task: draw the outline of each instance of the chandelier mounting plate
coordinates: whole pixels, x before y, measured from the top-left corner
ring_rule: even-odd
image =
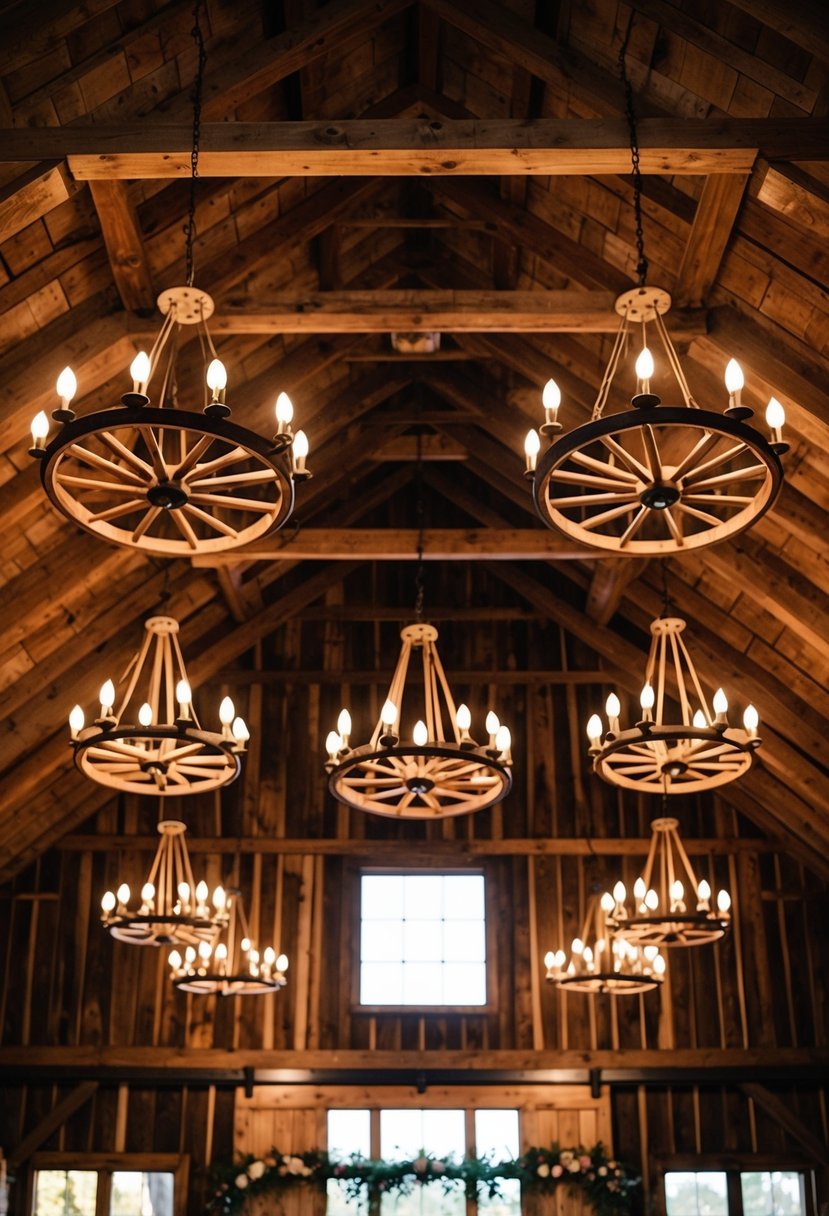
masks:
[[[215,305],[211,295],[193,286],[168,287],[157,296],[157,306],[162,314],[166,316],[172,309],[176,323],[187,325],[197,324],[210,318],[214,313]]]
[[[661,287],[641,286],[623,293],[616,299],[614,307],[617,314],[634,322],[651,321],[658,315],[665,315],[671,308],[671,295]]]

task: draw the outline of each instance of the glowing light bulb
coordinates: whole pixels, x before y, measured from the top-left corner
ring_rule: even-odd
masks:
[[[143,903],[147,904],[151,903],[155,895],[155,888],[153,884],[148,882],[143,885],[141,892],[141,899]]]
[[[177,891],[179,898],[184,905],[188,905],[190,900],[190,885],[186,882],[180,882],[177,887]]]
[[[536,470],[537,459],[540,449],[541,443],[539,434],[535,429],[531,429],[527,434],[525,438],[524,445],[526,468],[526,473],[532,473]]]
[[[305,469],[305,464],[309,451],[309,442],[306,433],[302,430],[298,430],[294,438],[292,451],[295,463],[295,467],[297,471],[301,471]]]
[[[542,403],[545,409],[550,415],[547,420],[551,422],[555,422],[558,409],[561,403],[561,391],[555,380],[551,378],[546,383],[542,392]]]
[[[101,687],[99,694],[101,709],[101,717],[106,717],[111,713],[115,697],[115,689],[112,680],[107,680]]]
[[[208,895],[208,888],[207,884],[203,879],[197,884],[195,893],[197,902],[200,905],[205,905]]]
[[[130,889],[127,883],[121,883],[117,889],[117,900],[120,905],[124,905],[128,904],[130,897]]]
[[[767,424],[773,431],[780,431],[785,423],[785,411],[783,405],[776,398],[772,396],[767,404],[765,416]]]
[[[175,693],[176,699],[179,705],[179,717],[186,718],[190,716],[190,707],[192,699],[192,691],[188,681],[182,678],[177,682]]]
[[[62,407],[66,408],[76,393],[77,389],[77,380],[71,368],[67,366],[62,370],[57,379],[56,384],[56,391],[61,400]]]
[[[740,364],[733,358],[728,361],[725,371],[725,385],[728,392],[732,396],[739,393],[745,385],[744,376]]]
[[[670,896],[673,902],[678,902],[683,899],[684,891],[684,886],[680,880],[675,880],[670,887]]]
[[[224,962],[227,958],[228,954],[227,946],[223,941],[217,944],[214,954],[216,961],[220,963]]]
[[[634,882],[633,893],[634,899],[638,902],[643,902],[646,892],[646,887],[643,879],[641,876]]]
[[[138,712],[138,720],[140,725],[144,727],[148,727],[152,724],[153,718],[153,710],[150,704],[145,702],[140,708]]]
[[[174,971],[178,971],[181,967],[182,963],[182,959],[180,954],[176,949],[170,952],[168,958],[168,962],[170,966]]]
[[[283,974],[289,967],[289,961],[286,955],[283,953],[276,958],[276,969]]]
[[[648,711],[652,710],[655,702],[655,693],[651,684],[646,682],[640,695],[640,705],[643,710]]]
[[[233,701],[229,696],[225,696],[220,703],[219,712],[219,718],[223,727],[229,727],[235,716],[235,709]]]
[[[759,724],[759,714],[756,708],[753,704],[749,704],[746,708],[743,715],[743,721],[746,731],[751,735],[756,734]]]
[[[584,944],[579,937],[573,939],[571,946],[571,953],[581,955],[584,951]]]
[[[496,733],[495,746],[502,755],[507,756],[511,748],[511,733],[509,729],[506,725],[501,725]]]
[[[666,973],[666,960],[661,954],[657,954],[653,960],[652,968],[655,975],[662,976]]]
[[[276,419],[278,424],[280,433],[286,433],[288,430],[293,419],[294,411],[292,401],[286,392],[280,392],[277,398],[275,408]]]
[[[718,718],[724,718],[728,710],[728,700],[722,688],[718,688],[713,697],[713,708]]]
[[[273,947],[267,946],[263,953],[263,961],[268,967],[272,967],[275,961],[276,956]]]
[[[84,712],[80,705],[76,704],[69,713],[69,725],[72,738],[76,738],[83,729],[85,722]]]
[[[344,740],[350,736],[352,729],[352,719],[348,710],[344,707],[340,712],[337,721],[337,731]]]
[[[217,911],[223,911],[227,904],[227,895],[225,889],[220,885],[215,888],[213,894],[212,901]]]
[[[731,899],[729,893],[724,890],[719,890],[717,897],[717,905],[718,909],[721,913],[725,913],[729,911],[731,906]]]
[[[381,711],[381,721],[384,727],[388,729],[392,728],[396,723],[398,711],[394,703],[390,700],[386,700]]]
[[[150,376],[151,369],[150,360],[148,354],[142,350],[137,353],[130,366],[129,372],[133,382],[133,391],[138,392],[143,391]]]
[[[635,370],[637,378],[642,382],[644,388],[652,376],[654,371],[654,362],[650,350],[644,346],[635,362]]]
[[[188,964],[195,962],[197,956],[195,948],[191,945],[186,947],[185,954],[185,962]]]
[[[627,895],[625,884],[620,880],[613,886],[613,897],[617,905],[625,902]]]
[[[698,901],[707,903],[710,899],[711,895],[711,888],[709,883],[703,878],[698,885],[697,890]]]
[[[659,900],[656,891],[650,888],[645,894],[644,903],[649,911],[655,911],[658,907]]]
[[[601,743],[601,738],[603,731],[602,721],[598,714],[594,713],[589,719],[587,724],[586,731],[589,739],[592,746],[599,747]]]
[[[697,709],[693,716],[692,723],[695,728],[702,729],[708,725],[706,717],[702,709]]]
[[[605,913],[609,913],[613,911],[615,904],[613,896],[610,892],[604,892],[601,897],[600,906]]]
[[[456,723],[459,730],[463,733],[467,732],[471,725],[471,714],[469,709],[464,703],[457,707],[456,718]]]
[[[207,941],[200,941],[198,948],[198,953],[202,961],[206,962],[210,958],[212,951],[211,944]]]
[[[551,951],[547,951],[544,956],[544,963],[545,967],[548,971],[552,969],[554,965],[555,961],[555,954]]]
[[[245,721],[240,715],[233,719],[231,726],[231,732],[240,747],[244,747],[250,737],[250,733]]]
[[[326,737],[325,746],[327,753],[333,762],[343,747],[343,741],[340,735],[335,731],[330,731]]]
[[[615,693],[611,692],[608,696],[606,701],[605,710],[609,719],[617,719],[621,711],[621,705],[618,697]]]
[[[416,746],[421,747],[426,745],[428,738],[428,733],[426,725],[423,721],[418,720],[415,725],[413,731],[413,741]]]
[[[214,400],[218,399],[216,395],[226,388],[227,380],[227,372],[224,364],[219,358],[214,358],[208,366],[206,373],[206,381],[208,388],[212,391]]]
[[[45,411],[42,410],[37,413],[33,419],[30,426],[33,444],[36,448],[41,448],[45,446],[45,440],[48,434],[49,428],[49,421]]]
[[[485,724],[485,728],[492,744],[494,744],[495,738],[500,727],[500,720],[494,711],[489,711],[486,717]]]
[[[106,891],[101,899],[101,905],[102,911],[106,914],[108,914],[114,910],[116,905],[116,895],[111,891]]]

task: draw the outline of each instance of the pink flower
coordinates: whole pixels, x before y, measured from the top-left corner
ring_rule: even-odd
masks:
[[[588,1169],[591,1164],[591,1160],[589,1156],[584,1155],[579,1158],[579,1163],[582,1169]]]
[[[556,1164],[552,1167],[551,1172],[552,1176],[557,1178],[562,1176],[563,1172],[563,1168],[560,1164]]]

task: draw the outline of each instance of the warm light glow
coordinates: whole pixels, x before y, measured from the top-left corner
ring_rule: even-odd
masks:
[[[280,392],[276,400],[275,411],[277,421],[280,426],[287,426],[292,422],[294,411],[292,401],[286,392]]]
[[[350,736],[352,729],[352,720],[349,711],[344,707],[340,713],[337,720],[337,730],[342,737],[346,738]]]
[[[220,359],[214,358],[208,366],[206,373],[206,382],[208,387],[214,394],[226,388],[227,380],[227,372],[224,364]]]
[[[129,902],[130,896],[130,889],[127,883],[121,883],[117,889],[117,899],[119,904],[125,905]]]
[[[415,725],[413,731],[413,741],[416,746],[420,747],[425,746],[428,740],[428,732],[424,721],[418,720]]]
[[[655,693],[652,686],[648,681],[644,686],[640,695],[640,705],[643,710],[648,710],[652,709],[655,701]]]
[[[666,961],[661,954],[657,954],[653,960],[653,964],[652,965],[654,974],[658,976],[664,975],[666,970]]]
[[[106,891],[101,900],[101,907],[103,912],[108,914],[114,910],[116,905],[116,895],[111,891]]]
[[[151,705],[145,702],[140,708],[138,712],[138,720],[140,725],[144,727],[148,727],[152,725],[153,717],[153,710]]]
[[[235,716],[235,708],[232,700],[229,696],[225,696],[220,704],[219,711],[219,717],[220,721],[223,726],[230,726]]]
[[[154,899],[155,893],[155,888],[153,884],[147,881],[141,889],[141,899],[143,903],[148,904]]]
[[[708,723],[705,715],[702,709],[698,709],[693,716],[692,724],[696,728],[701,729],[707,727]]]
[[[84,711],[77,703],[70,712],[69,719],[69,723],[70,729],[73,735],[77,735],[84,728],[85,720]]]
[[[176,699],[181,706],[189,706],[192,699],[192,691],[188,682],[184,679],[180,679],[177,683],[175,693]]]
[[[624,883],[620,880],[614,885],[613,892],[613,897],[617,904],[623,904],[626,899],[627,892]]]
[[[107,680],[101,687],[99,697],[102,709],[102,714],[107,710],[112,710],[115,697],[115,689],[112,680]]]
[[[544,956],[544,964],[547,970],[551,970],[555,963],[555,955],[552,951],[548,951]]]
[[[294,438],[293,445],[293,451],[294,455],[297,460],[303,460],[308,457],[309,449],[309,442],[307,436],[303,430],[298,430]]]
[[[706,902],[710,900],[711,894],[710,884],[703,878],[698,885],[697,890],[698,899],[702,902]]]
[[[182,964],[182,959],[180,954],[176,949],[170,952],[168,958],[168,962],[171,968],[176,971],[180,969]]]
[[[561,391],[555,380],[551,378],[545,384],[542,394],[542,402],[545,410],[556,411],[560,405],[561,401]]]
[[[772,396],[767,405],[765,416],[767,424],[772,430],[781,430],[785,422],[785,411],[783,405],[776,398]]]
[[[151,368],[149,355],[142,350],[136,354],[130,366],[129,372],[132,379],[137,385],[145,385],[149,378]]]
[[[672,900],[677,901],[682,900],[684,893],[684,888],[682,883],[680,880],[676,880],[671,884],[669,893]]]
[[[333,761],[344,745],[341,737],[337,732],[332,730],[328,734],[326,738],[325,745],[326,750],[329,756]]]
[[[600,743],[603,730],[602,721],[598,714],[594,713],[589,719],[586,727],[587,735],[591,742]]]
[[[393,727],[397,719],[398,709],[391,700],[387,700],[384,704],[381,711],[381,723],[387,728]]]
[[[534,458],[538,455],[541,445],[540,437],[538,431],[534,429],[530,429],[527,433],[524,443],[524,449],[525,455],[529,458]]]
[[[200,941],[198,948],[198,954],[203,962],[207,962],[210,958],[212,951],[211,944],[207,941]]]
[[[729,911],[731,906],[731,899],[729,893],[724,890],[719,890],[717,897],[717,905],[718,909],[721,913],[725,913]]]
[[[618,718],[621,710],[621,706],[618,696],[612,691],[607,698],[605,708],[608,718]]]
[[[654,362],[650,350],[644,346],[635,363],[635,370],[637,378],[642,381],[647,381],[653,376],[654,370]]]
[[[643,878],[641,876],[634,882],[633,892],[634,898],[640,903],[643,901],[646,894],[646,886]]]
[[[287,956],[283,953],[278,956],[276,960],[276,969],[280,972],[284,972],[288,969],[289,963]]]
[[[486,717],[485,724],[485,728],[488,734],[489,735],[494,737],[497,733],[500,727],[500,720],[494,711],[489,711]]]
[[[214,957],[217,962],[224,962],[227,958],[228,953],[226,944],[222,942],[217,944],[214,954]]]
[[[56,392],[63,402],[68,403],[75,396],[77,389],[77,380],[71,368],[67,366],[62,370],[57,379],[56,386]]]
[[[457,707],[456,718],[456,722],[458,729],[462,732],[468,731],[471,725],[471,714],[469,709],[464,703]]]
[[[728,700],[722,688],[718,688],[714,695],[713,702],[713,706],[714,710],[717,715],[726,715],[728,708]]]
[[[495,745],[499,752],[505,755],[509,753],[511,746],[511,732],[507,726],[501,725],[496,733]]]
[[[753,704],[749,704],[744,711],[743,720],[745,729],[750,733],[756,732],[759,724],[759,714],[756,708]]]
[[[733,358],[728,361],[725,371],[725,385],[729,394],[734,394],[740,391],[744,386],[744,376],[740,364]]]
[[[41,410],[34,417],[31,424],[31,434],[34,442],[43,441],[47,437],[49,429],[49,421],[45,411]]]
[[[582,955],[584,951],[584,942],[578,937],[573,939],[571,946],[571,953]]]
[[[197,902],[200,905],[204,905],[208,896],[208,888],[207,884],[203,879],[197,884],[195,893]]]
[[[216,887],[213,893],[213,903],[217,911],[222,911],[226,907],[227,901],[227,896],[224,888],[221,885]]]
[[[600,906],[605,913],[609,913],[613,911],[615,904],[614,898],[610,892],[604,892],[601,897]]]
[[[246,743],[250,737],[250,733],[245,721],[242,717],[238,716],[233,719],[231,726],[231,732],[236,740],[241,744]]]
[[[182,880],[177,887],[177,893],[183,905],[184,904],[189,904],[190,896],[190,887],[188,883]]]
[[[649,889],[645,896],[644,902],[647,908],[651,911],[655,911],[658,907],[659,902],[657,892],[653,889]]]

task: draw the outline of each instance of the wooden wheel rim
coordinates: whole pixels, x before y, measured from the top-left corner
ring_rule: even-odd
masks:
[[[107,731],[92,727],[73,743],[75,764],[87,778],[123,792],[157,796],[185,796],[214,790],[235,780],[241,769],[240,757],[229,749],[221,736],[193,729],[178,730],[164,727],[133,727],[129,726]],[[156,782],[149,767],[156,758],[166,765],[167,783],[161,787]],[[192,748],[182,760],[164,760],[164,742],[170,742],[167,754],[177,746]],[[106,744],[123,744],[123,750],[119,751]],[[145,757],[136,754],[139,749],[147,751]],[[185,771],[193,767],[204,773]]]
[[[608,783],[641,792],[657,794],[698,793],[724,785],[744,775],[753,765],[756,740],[742,739],[733,731],[719,731],[711,727],[661,726],[655,725],[648,731],[631,729],[606,742],[594,760],[594,771]],[[673,760],[686,764],[686,771],[674,776],[664,767]],[[665,755],[660,755],[656,749],[665,746]],[[632,771],[623,771],[625,766]]]
[[[114,939],[129,944],[159,946],[182,945],[195,945],[202,941],[211,941],[216,934],[216,926],[212,922],[192,916],[172,917],[168,915],[136,915],[117,918],[105,923],[105,927]]]
[[[690,947],[716,942],[725,935],[729,922],[715,913],[703,913],[679,913],[672,915],[637,916],[615,922],[610,918],[608,922],[633,945],[641,946]]]
[[[46,450],[41,463],[41,481],[54,506],[71,521],[101,539],[152,554],[171,557],[222,552],[249,543],[282,526],[293,511],[294,491],[289,459],[266,440],[234,423],[183,410],[127,407],[87,415],[66,424]],[[147,495],[166,485],[177,487],[184,483],[187,501],[171,507],[156,506]],[[243,500],[228,493],[249,484],[268,491],[268,496]],[[163,435],[175,433],[179,454],[171,457]],[[203,446],[204,462],[200,457],[187,469],[189,452]],[[150,436],[162,437],[160,465]],[[138,434],[145,456],[131,451]],[[111,450],[107,437],[127,452]],[[232,505],[241,500],[255,504],[247,508]],[[212,476],[207,467],[223,461]],[[87,447],[82,441],[98,439],[94,447]],[[163,467],[169,475],[165,479],[159,471]],[[160,525],[167,534],[158,535]]]
[[[562,989],[576,992],[623,995],[647,992],[659,987],[662,982],[662,977],[639,975],[627,975],[614,972],[580,976],[565,976],[552,982]]]
[[[341,803],[362,811],[397,819],[433,820],[476,812],[500,802],[511,789],[512,777],[508,768],[479,748],[467,749],[433,745],[420,746],[404,743],[396,747],[375,749],[369,745],[356,750],[339,763],[330,774],[329,790]],[[422,775],[435,783],[422,795],[405,788],[407,777]],[[455,770],[446,770],[447,763],[457,766]],[[476,775],[484,777],[483,781],[473,781]],[[377,787],[381,787],[381,796],[377,796]],[[399,794],[396,803],[390,800]]]
[[[537,512],[545,524],[564,533],[580,544],[621,555],[652,556],[686,552],[724,540],[746,530],[772,506],[782,486],[783,474],[778,455],[752,427],[724,415],[693,408],[662,406],[653,409],[631,410],[591,421],[562,436],[541,456],[533,482],[533,496]],[[733,461],[746,454],[755,461],[745,469],[763,468],[754,476],[743,476],[742,482],[760,482],[759,487],[748,495],[716,494],[720,484],[727,492],[730,482],[696,485],[710,479],[693,477],[720,442],[734,440]],[[648,461],[649,440],[642,439],[634,454],[615,437],[648,430],[690,431],[686,455],[678,464],[658,464],[665,477],[646,479],[642,471],[653,466]],[[679,470],[677,505],[662,509],[647,506],[638,497],[656,482],[661,485],[671,481],[671,472]],[[678,526],[673,511],[702,525],[695,531],[675,537],[671,524]],[[607,441],[623,449],[630,460],[630,468],[612,463],[617,451],[607,446]],[[636,539],[635,531],[646,525],[665,534],[660,538]],[[712,523],[698,518],[694,511],[709,515],[715,509],[730,508],[722,519],[712,515]],[[584,526],[606,512],[612,512],[619,511],[604,524]],[[594,514],[578,520],[565,512],[583,513],[587,507],[596,507]],[[575,474],[595,483],[565,481]],[[746,503],[728,503],[728,497],[750,498]],[[699,460],[691,458],[695,445],[701,445]],[[705,435],[714,439],[706,454]],[[636,529],[628,539],[623,539],[628,528]],[[739,488],[741,479],[735,475],[732,482]],[[603,471],[589,462],[605,466]]]
[[[223,996],[246,995],[267,995],[278,991],[285,985],[276,981],[241,975],[218,977],[192,975],[173,980],[174,988],[197,995],[218,995]]]

